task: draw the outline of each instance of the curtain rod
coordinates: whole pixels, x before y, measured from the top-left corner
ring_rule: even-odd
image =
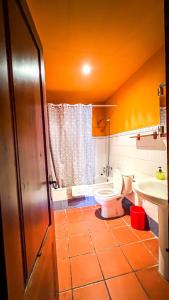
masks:
[[[119,105],[115,104],[110,104],[108,105],[104,104],[106,105],[102,104],[94,105],[95,104],[79,104],[84,106],[100,107],[115,107]],[[61,106],[65,104],[66,103],[60,104],[47,103],[50,105],[55,106]],[[80,105],[78,104],[67,104],[65,105],[72,106],[72,107],[78,105]]]

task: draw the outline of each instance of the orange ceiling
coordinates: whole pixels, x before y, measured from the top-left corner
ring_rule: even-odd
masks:
[[[163,0],[56,0],[27,0],[28,5],[34,20],[41,39],[44,51],[46,74],[47,97],[49,101],[58,102],[84,102],[82,103],[105,101],[147,60],[164,44],[163,5]],[[92,73],[88,76],[81,75],[81,67],[84,62],[89,62],[92,67]]]

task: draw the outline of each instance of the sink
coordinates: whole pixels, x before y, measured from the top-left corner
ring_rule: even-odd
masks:
[[[168,197],[167,184],[167,180],[159,180],[155,178],[145,178],[147,179],[142,179],[135,183],[134,188],[134,189],[140,197],[153,203],[157,205],[162,205],[167,206],[168,204]]]
[[[166,250],[168,247],[169,242],[168,238],[169,234],[168,227],[168,199],[167,180],[159,180],[155,178],[144,178],[146,179],[141,179],[136,182],[133,187],[133,188],[138,195],[138,198],[149,201],[157,205],[158,205],[158,212],[159,234],[159,271],[162,276],[166,279],[169,280],[169,258],[168,253]]]

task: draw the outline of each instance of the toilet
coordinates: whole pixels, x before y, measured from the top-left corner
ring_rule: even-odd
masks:
[[[124,215],[124,210],[122,206],[122,201],[124,197],[132,192],[132,183],[133,175],[126,173],[122,173],[118,170],[117,169],[114,173],[113,180],[113,184],[111,184],[106,187],[99,189],[94,192],[95,199],[97,203],[101,204],[101,216],[104,218],[108,218],[119,217]]]

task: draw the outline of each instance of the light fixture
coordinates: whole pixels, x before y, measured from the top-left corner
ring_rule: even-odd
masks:
[[[91,72],[91,66],[90,65],[86,63],[86,64],[83,65],[81,70],[84,75],[89,75]]]

